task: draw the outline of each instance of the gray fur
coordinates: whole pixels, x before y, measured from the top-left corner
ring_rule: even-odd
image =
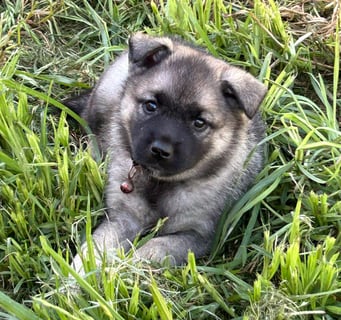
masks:
[[[265,86],[249,74],[181,41],[166,37],[152,37],[139,33],[130,39],[129,50],[121,55],[102,76],[93,91],[87,105],[80,113],[87,121],[98,138],[103,152],[109,156],[108,179],[106,190],[106,214],[102,222],[92,233],[98,255],[105,250],[109,258],[115,255],[116,249],[121,246],[128,251],[135,237],[148,231],[162,218],[167,219],[157,236],[136,250],[136,257],[161,262],[169,255],[173,264],[180,264],[186,261],[188,251],[192,250],[198,258],[209,253],[218,220],[226,204],[230,205],[243,195],[263,166],[263,151],[259,147],[254,151],[257,144],[264,136],[264,128],[258,110],[266,91]],[[120,189],[121,182],[125,180],[132,165],[132,157],[142,168],[142,172],[134,178],[134,192],[124,194]],[[80,256],[74,258],[74,267],[80,271],[82,267]],[[148,101],[156,101],[156,112]]]

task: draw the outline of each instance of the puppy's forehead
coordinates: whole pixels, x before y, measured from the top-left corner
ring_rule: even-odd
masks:
[[[216,97],[220,87],[221,65],[217,66],[214,62],[215,59],[203,53],[192,50],[191,54],[185,50],[182,52],[176,52],[170,56],[167,60],[144,74],[138,87],[143,91],[151,92],[161,92],[177,101],[190,104],[211,97]]]
[[[173,70],[174,71],[169,73],[174,77],[181,82],[185,82],[187,86],[191,83],[200,85],[202,83],[212,82],[217,81],[220,75],[213,61],[216,59],[203,52],[184,46],[180,46],[179,49],[174,51],[161,67],[163,67],[168,72]]]

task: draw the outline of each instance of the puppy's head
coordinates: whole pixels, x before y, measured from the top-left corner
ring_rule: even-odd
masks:
[[[217,169],[221,166],[227,166],[235,150],[246,141],[248,133],[246,128],[256,113],[266,91],[264,86],[249,74],[180,41],[166,37],[158,38],[137,34],[129,40],[129,74],[121,104],[121,114],[125,131],[129,141],[132,158],[139,164],[151,171],[152,175],[160,179],[183,179],[195,175],[211,174],[213,168]]]

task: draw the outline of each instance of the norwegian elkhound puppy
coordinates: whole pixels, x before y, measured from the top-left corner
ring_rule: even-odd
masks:
[[[97,138],[102,151],[109,156],[108,179],[105,196],[106,200],[106,215],[92,234],[98,256],[105,251],[109,260],[120,246],[128,250],[136,236],[146,233],[161,219],[167,218],[156,236],[135,251],[135,256],[161,263],[167,256],[172,265],[185,262],[190,249],[199,258],[209,253],[219,218],[225,207],[229,206],[245,192],[261,169],[263,162],[263,150],[257,145],[264,135],[264,128],[258,109],[266,92],[265,86],[248,73],[212,56],[197,48],[172,37],[152,37],[139,32],[130,38],[129,47],[104,73],[91,93],[77,99],[71,99],[65,103],[86,119]],[[79,254],[74,260],[75,269],[83,269]],[[82,250],[86,253],[86,243]]]

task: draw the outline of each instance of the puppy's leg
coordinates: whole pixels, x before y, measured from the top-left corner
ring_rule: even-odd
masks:
[[[125,252],[129,250],[130,244],[138,234],[142,227],[130,214],[124,214],[118,219],[111,219],[107,215],[95,230],[92,235],[92,239],[94,247],[96,263],[98,268],[101,264],[102,258],[104,251],[108,262],[112,261],[114,256],[116,255],[117,249],[122,248]],[[73,260],[72,265],[75,270],[80,273],[84,273],[82,260],[80,255],[76,255]],[[88,250],[86,242],[81,245],[82,257],[86,257],[86,255]]]
[[[92,235],[93,241],[97,268],[101,265],[103,253],[105,253],[107,260],[110,263],[116,255],[117,249],[122,248],[127,252],[130,248],[132,243],[138,234],[144,231],[146,227],[150,226],[152,223],[151,219],[153,215],[152,214],[146,215],[145,213],[150,211],[144,198],[142,197],[136,192],[127,195],[119,191],[112,191],[111,193],[107,193],[107,196],[111,196],[116,201],[112,201],[112,208],[107,209],[106,214],[100,224],[94,231]],[[76,271],[84,274],[83,264],[80,255],[76,255],[72,263],[73,267]],[[84,256],[85,258],[88,250],[87,243],[84,243],[81,249],[83,258]]]

